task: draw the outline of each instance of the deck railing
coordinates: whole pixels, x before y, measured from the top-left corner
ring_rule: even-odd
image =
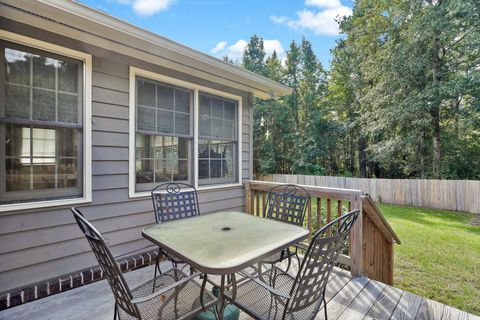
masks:
[[[339,262],[349,267],[353,276],[366,275],[373,279],[389,284],[393,284],[393,243],[400,243],[400,241],[388,223],[379,209],[368,194],[364,194],[361,190],[356,190],[320,187],[316,186],[302,185],[309,192],[311,199],[306,214],[305,225],[310,231],[310,237],[323,226],[338,217],[352,210],[360,209],[360,215],[351,232],[348,253],[340,255]],[[246,212],[258,216],[264,216],[264,208],[267,195],[270,189],[283,183],[278,183],[251,180],[245,181],[246,203]]]

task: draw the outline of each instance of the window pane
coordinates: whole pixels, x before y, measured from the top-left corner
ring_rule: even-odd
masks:
[[[155,107],[155,85],[149,82],[138,80],[137,82],[138,90],[138,94],[137,101],[139,105],[149,106],[151,107]]]
[[[136,136],[136,157],[137,159],[142,158],[153,158],[154,142],[155,137],[147,135],[137,133]]]
[[[138,130],[149,131],[155,131],[155,110],[151,108],[139,107],[137,109],[137,128]]]
[[[28,158],[24,159],[18,158],[6,158],[6,191],[22,191],[30,189],[30,164]]]
[[[173,181],[187,181],[188,179],[188,160],[179,160],[174,163],[173,176]]]
[[[74,93],[78,93],[78,73],[79,69],[78,64],[72,63],[70,62],[60,61],[57,69],[58,75],[58,90],[62,91]]]
[[[233,121],[225,120],[223,122],[223,138],[228,139],[235,139],[235,124]]]
[[[166,136],[156,136],[155,139],[155,158],[160,159],[164,159],[171,158],[172,156],[172,137]]]
[[[208,179],[209,177],[209,160],[199,160],[199,179]]]
[[[48,91],[40,89],[33,89],[33,108],[32,119],[36,120],[55,121],[55,91]]]
[[[205,115],[209,117],[211,116],[211,99],[208,97],[202,94],[201,93],[199,98],[200,110],[200,115]]]
[[[30,63],[33,55],[28,53],[8,48],[5,48],[6,71],[5,80],[10,83],[22,84],[26,85],[30,85]]]
[[[210,160],[210,178],[221,178],[222,176],[222,161],[220,160]]]
[[[169,111],[157,110],[157,132],[168,133],[173,133],[173,120],[174,122],[173,116],[173,112]]]
[[[26,87],[15,86],[6,84],[5,87],[6,92],[6,96],[5,115],[8,116],[21,118],[28,119],[30,118],[30,89]]]
[[[46,57],[42,56],[36,56],[33,60],[33,86],[38,87],[51,89],[55,89],[55,78],[56,80],[55,71],[56,67],[59,67],[60,61]]]
[[[136,163],[136,183],[149,183],[154,182],[153,176],[154,172],[153,167],[153,160],[137,160]]]
[[[58,93],[58,121],[68,123],[77,123],[78,101],[78,96],[76,95]]]
[[[180,134],[184,134],[186,135],[190,133],[190,118],[188,114],[184,114],[176,113],[175,116],[175,133]]]
[[[236,142],[227,142],[219,140],[199,140],[199,183],[202,185],[216,183],[236,182],[236,158],[235,154]]]
[[[171,169],[169,165],[167,160],[156,160],[155,163],[156,164],[155,171],[155,182],[167,182],[171,181],[172,175]]]
[[[77,172],[77,160],[69,158],[63,158],[58,160],[58,188],[68,188],[77,186],[78,175]]]
[[[23,136],[23,131],[21,127],[11,124],[7,124],[6,126],[5,147],[7,157],[17,157],[21,155],[26,157],[30,157],[30,130],[28,127],[26,132],[27,136]]]
[[[157,107],[163,109],[169,110],[173,110],[174,101],[173,96],[174,89],[157,85]]]
[[[56,131],[53,129],[44,129],[34,128],[32,134],[33,138],[32,143],[32,148],[34,160],[36,160],[40,163],[44,163],[40,157],[53,157],[53,160],[56,155]],[[36,162],[32,162],[35,164]]]
[[[181,112],[189,113],[190,112],[191,98],[191,94],[188,92],[180,90],[175,90],[175,110]]]
[[[214,99],[216,98],[212,99],[212,117],[223,118],[223,101],[219,99]]]
[[[55,166],[56,168],[55,158],[33,158],[33,189],[50,189],[55,188]]]
[[[202,136],[207,137],[211,136],[211,118],[204,116],[201,115],[199,119],[199,135]]]
[[[78,157],[78,150],[81,146],[79,142],[81,135],[79,130],[77,129],[64,128],[56,129],[56,150],[57,156],[62,157]]]
[[[235,120],[235,103],[227,101],[224,101],[224,118],[228,120]]]
[[[223,137],[223,120],[212,118],[212,131],[211,136],[221,138]]]
[[[199,152],[199,158],[204,158],[208,159],[209,157],[209,150],[208,141],[206,140],[199,140],[199,144],[198,148]]]

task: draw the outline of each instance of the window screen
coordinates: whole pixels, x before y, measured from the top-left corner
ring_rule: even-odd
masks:
[[[193,91],[142,78],[137,78],[136,128],[135,149],[136,191],[142,191],[149,190],[160,183],[171,181],[178,181],[191,182],[191,153],[193,137],[193,123],[192,119],[193,99]]]
[[[200,93],[199,100],[199,124],[198,169],[199,185],[234,182],[238,181],[237,176],[237,148],[237,127],[236,129],[238,102],[203,93]]]
[[[4,159],[0,165],[0,171],[5,173],[0,178],[0,204],[74,197],[83,195],[83,165],[82,160],[83,148],[82,143],[83,129],[82,72],[83,66],[82,62],[55,54],[7,42],[1,41],[2,63],[0,83],[3,91],[0,107],[0,159]]]

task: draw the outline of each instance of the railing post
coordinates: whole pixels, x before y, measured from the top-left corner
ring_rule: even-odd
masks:
[[[246,213],[250,214],[252,213],[252,209],[251,204],[252,203],[251,194],[250,182],[249,181],[245,181],[244,183],[245,187],[245,207]]]
[[[362,201],[362,197],[359,195],[355,195],[351,202],[352,204],[352,210],[359,210],[360,212],[357,220],[353,226],[351,230],[350,237],[350,246],[351,268],[351,274],[354,276],[363,276],[363,222]]]

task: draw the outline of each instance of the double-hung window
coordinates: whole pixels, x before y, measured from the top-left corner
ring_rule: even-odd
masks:
[[[130,90],[134,93],[130,98],[130,115],[133,120],[130,124],[130,196],[142,196],[159,184],[172,181],[184,182],[196,186],[206,186],[232,184],[238,184],[240,180],[239,165],[240,161],[239,150],[240,145],[239,132],[239,115],[241,111],[241,98],[233,95],[131,67]]]
[[[135,159],[136,191],[143,191],[150,190],[154,186],[164,182],[173,181],[189,182],[191,178],[191,161],[193,133],[192,125],[193,91],[142,78],[136,77],[136,125],[135,148]]]
[[[201,92],[199,96],[199,130],[198,179],[199,185],[203,185],[225,183],[232,183],[237,181],[237,165],[236,161],[237,145],[237,131],[236,127],[237,121],[236,110],[238,109],[237,102],[217,96],[206,94]]]
[[[84,62],[70,57],[2,40],[0,44],[1,50],[0,89],[0,170],[0,205],[17,204],[39,201],[80,198],[84,197],[84,100]]]

